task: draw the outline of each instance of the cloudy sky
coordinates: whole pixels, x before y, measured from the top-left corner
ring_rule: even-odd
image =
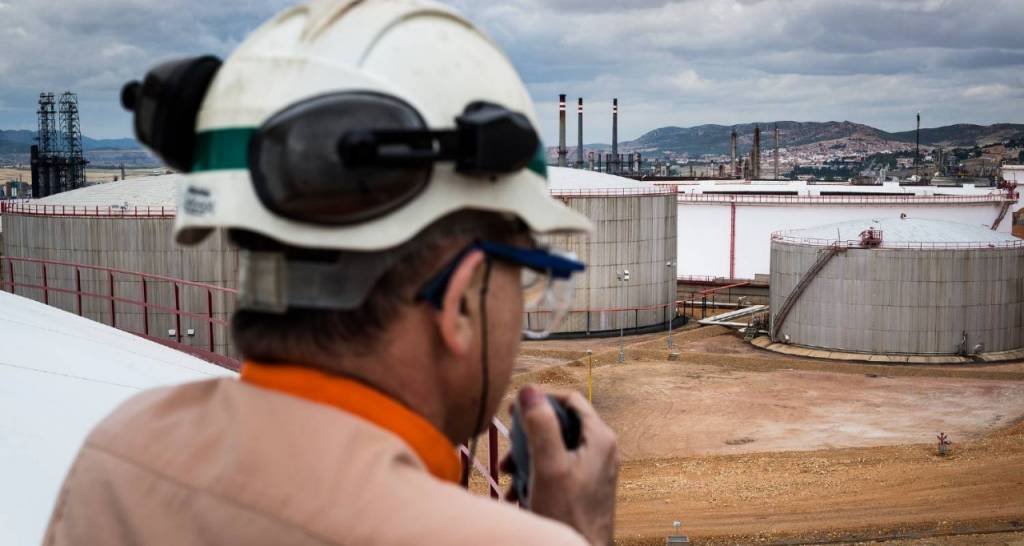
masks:
[[[911,130],[915,111],[922,110],[923,126],[965,123],[1024,122],[1024,0],[688,0],[669,2],[654,0],[452,0],[455,5],[486,30],[504,47],[527,83],[538,108],[545,142],[556,142],[557,95],[583,96],[588,106],[586,142],[609,142],[611,97],[620,98],[620,139],[627,140],[659,126],[782,120],[816,121],[851,120],[890,130]],[[210,52],[224,56],[257,24],[289,3],[278,0],[0,0],[0,128],[35,128],[35,103],[40,90],[79,92],[85,134],[110,139],[130,135],[130,119],[116,105],[120,86],[160,59]]]

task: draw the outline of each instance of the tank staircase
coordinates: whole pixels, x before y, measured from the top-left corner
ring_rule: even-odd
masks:
[[[999,213],[994,221],[991,226],[991,230],[993,231],[997,230],[1001,222],[1005,217],[1012,203],[1011,201],[1007,200],[1003,202]]]
[[[839,253],[843,252],[847,249],[846,245],[839,242],[836,242],[826,248],[818,257],[813,265],[801,277],[796,285],[787,297],[781,308],[772,321],[770,336],[773,341],[777,340],[778,334],[788,315],[805,290],[817,275],[832,258]]]

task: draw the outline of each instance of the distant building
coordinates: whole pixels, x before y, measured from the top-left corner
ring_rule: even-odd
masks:
[[[1024,161],[1022,164],[1014,165],[1007,164],[1002,166],[1001,173],[1002,178],[1008,182],[1016,183],[1019,185],[1024,185]]]

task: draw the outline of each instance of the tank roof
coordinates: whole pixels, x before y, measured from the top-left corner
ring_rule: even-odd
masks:
[[[166,174],[164,175],[131,178],[120,181],[96,184],[35,200],[33,204],[48,205],[71,205],[92,207],[127,206],[158,206],[175,207],[177,185],[184,177],[179,174]],[[577,190],[644,189],[657,188],[654,184],[608,174],[571,168],[549,167],[548,172],[549,185],[552,190]]]
[[[555,190],[598,190],[621,189],[645,189],[656,188],[654,184],[599,172],[563,167],[552,167],[548,166],[548,178],[550,189]]]
[[[58,205],[98,207],[121,206],[156,206],[175,207],[177,185],[183,177],[179,174],[162,175],[130,178],[114,182],[96,184],[52,195],[33,201],[33,204],[46,205]]]
[[[122,402],[144,389],[218,377],[233,377],[234,373],[179,351],[83,317],[19,296],[0,291],[0,343],[4,348],[0,377],[5,389],[0,399],[0,413],[17,417],[0,421],[0,434],[5,447],[0,453],[0,475],[9,491],[32,492],[28,494],[0,494],[0,511],[5,517],[2,535],[6,544],[34,544],[42,541],[48,518],[60,490],[60,485],[83,441],[93,427]]]
[[[883,234],[881,247],[885,247],[887,243],[997,243],[1018,242],[1022,240],[1010,235],[991,230],[989,226],[973,225],[945,221],[897,217],[848,221],[809,228],[788,230],[779,233],[783,238],[815,240],[819,242],[851,241],[860,239],[860,234],[868,229],[880,230]]]

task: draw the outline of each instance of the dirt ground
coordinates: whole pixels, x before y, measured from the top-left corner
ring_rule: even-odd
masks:
[[[86,168],[86,179],[91,183],[104,182],[108,182],[113,180],[115,176],[120,177],[120,169],[102,169]],[[27,183],[31,183],[31,171],[27,168],[18,169],[8,168],[0,168],[0,183],[5,183],[9,181],[18,180],[20,175],[21,180]],[[126,173],[129,179],[133,177],[149,176],[153,171],[158,169],[126,169]]]
[[[663,544],[676,519],[695,544],[850,544],[883,541],[894,544],[1024,544],[1024,363],[976,366],[889,366],[843,363],[788,357],[756,349],[719,326],[676,331],[671,350],[663,333],[627,338],[626,363],[618,364],[618,338],[525,343],[513,385],[531,382],[586,392],[588,361],[592,360],[594,405],[617,433],[623,462],[618,491],[617,544]],[[935,433],[946,432],[953,442],[949,456],[937,456]]]

